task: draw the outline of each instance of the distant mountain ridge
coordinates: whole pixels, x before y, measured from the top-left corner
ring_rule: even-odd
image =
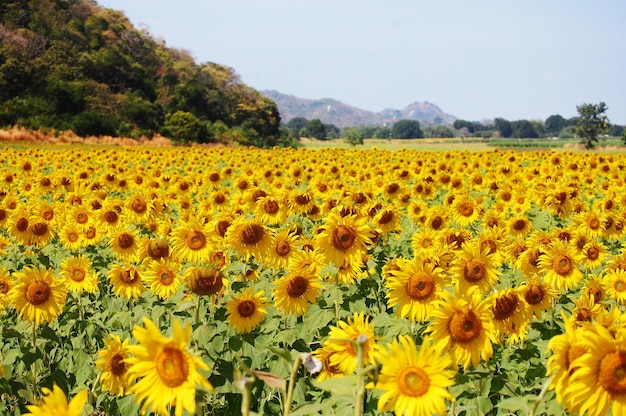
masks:
[[[276,102],[281,117],[281,121],[285,123],[296,117],[303,117],[309,120],[316,118],[326,124],[332,124],[338,127],[369,126],[377,126],[390,125],[401,119],[416,120],[424,124],[438,124],[451,125],[457,118],[450,114],[446,113],[436,105],[427,101],[423,102],[415,102],[400,110],[396,109],[388,109],[378,112],[374,112],[358,108],[330,98],[312,99],[301,98],[281,93],[275,90],[264,90],[260,93]]]

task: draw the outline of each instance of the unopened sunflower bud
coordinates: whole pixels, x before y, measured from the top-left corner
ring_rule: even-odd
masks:
[[[307,353],[303,353],[302,356],[302,362],[305,367],[311,374],[315,374],[321,371],[322,369],[322,362],[311,354]]]

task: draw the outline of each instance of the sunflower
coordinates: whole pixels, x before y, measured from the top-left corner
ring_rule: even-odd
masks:
[[[111,283],[115,294],[125,299],[138,298],[145,289],[145,288],[140,271],[134,266],[127,263],[125,264],[114,264],[110,269],[107,276]]]
[[[272,241],[270,229],[264,225],[255,220],[248,220],[241,218],[233,221],[226,232],[225,237],[226,243],[240,256],[247,256],[251,255],[256,258],[261,259],[265,257],[271,248]]]
[[[68,416],[79,416],[83,414],[83,410],[88,398],[88,390],[82,390],[73,397],[69,403],[64,391],[54,382],[52,390],[42,386],[42,400],[39,404],[33,405],[25,405],[29,413],[23,415],[42,416],[55,416],[59,415]]]
[[[196,387],[212,391],[213,387],[199,370],[208,370],[208,366],[198,357],[186,350],[191,338],[191,327],[187,325],[183,328],[178,320],[174,320],[172,338],[163,336],[156,325],[148,319],[143,318],[144,327],[136,326],[131,333],[140,344],[127,346],[131,356],[123,361],[129,365],[128,371],[136,381],[128,390],[141,405],[141,412],[153,411],[161,415],[170,415],[170,407],[175,407],[174,415],[181,416],[185,410],[191,414],[195,412]]]
[[[449,211],[447,207],[438,205],[436,205],[429,208],[427,214],[425,224],[433,230],[437,231],[442,230],[448,225],[449,217]]]
[[[7,270],[3,268],[0,268],[0,311],[4,310],[5,308],[11,304],[9,292],[15,284],[15,280]]]
[[[619,415],[626,414],[626,331],[623,327],[613,333],[599,324],[584,328],[580,341],[586,350],[571,363],[578,369],[569,377],[569,385],[565,388],[569,398],[579,410],[579,414],[587,414],[591,416],[599,416],[608,414]]]
[[[589,296],[593,297],[595,304],[600,303],[606,299],[605,289],[603,283],[603,277],[593,274],[589,274],[580,292],[582,296]]]
[[[321,292],[323,286],[318,276],[310,273],[306,270],[292,272],[274,281],[273,296],[274,302],[276,309],[283,313],[299,316],[303,315],[306,311],[309,302],[315,303]]]
[[[531,232],[533,227],[532,222],[528,219],[526,215],[520,215],[509,218],[507,222],[507,229],[508,233],[514,237],[525,237]]]
[[[513,344],[526,337],[526,333],[531,315],[529,307],[524,298],[514,289],[509,288],[497,291],[489,296],[486,301],[491,304],[490,310],[492,315],[492,321],[494,325],[496,336],[500,343],[506,339],[508,344]]]
[[[336,353],[334,350],[330,350],[327,348],[321,347],[311,353],[322,362],[322,368],[316,379],[318,382],[329,378],[344,376],[345,374],[338,366],[330,364],[331,357]]]
[[[381,234],[386,236],[391,232],[400,230],[399,224],[401,217],[401,215],[397,207],[393,205],[389,205],[377,211],[376,215],[374,216],[372,220],[374,224],[381,233]]]
[[[102,390],[108,391],[111,395],[124,396],[131,384],[132,380],[128,371],[128,366],[125,360],[129,357],[128,348],[129,339],[126,339],[122,342],[118,336],[114,334],[109,334],[108,337],[103,339],[105,346],[98,353],[98,358],[95,363],[97,368],[101,371],[100,381]]]
[[[118,231],[112,234],[109,244],[117,258],[121,260],[131,262],[137,259],[140,245],[140,241],[136,231],[133,227],[127,229]]]
[[[604,264],[606,259],[608,255],[608,251],[606,246],[600,241],[594,241],[589,242],[585,244],[582,250],[581,263],[587,270],[593,270],[598,268]]]
[[[576,325],[583,326],[590,322],[595,322],[600,315],[606,313],[606,311],[601,303],[596,303],[592,295],[581,295],[580,297],[573,299],[574,306],[570,319],[575,322]]]
[[[493,349],[492,344],[497,342],[495,331],[490,312],[490,302],[481,301],[481,291],[473,287],[463,297],[456,291],[456,296],[447,291],[439,291],[439,300],[434,301],[437,307],[431,313],[432,320],[426,331],[431,333],[435,342],[435,348],[441,351],[449,351],[453,358],[454,362],[462,365],[464,369],[468,369],[472,364],[476,368],[482,359],[488,361],[493,355]]]
[[[91,293],[95,293],[98,289],[98,278],[96,272],[91,268],[92,266],[91,261],[83,255],[78,255],[80,256],[66,258],[61,264],[61,274],[65,281],[66,286],[68,290],[74,293],[80,294],[84,291]]]
[[[86,244],[84,233],[74,224],[65,224],[58,233],[59,238],[64,248],[70,250],[78,250]]]
[[[493,227],[485,229],[483,232],[478,234],[477,238],[477,242],[482,252],[485,248],[489,248],[488,254],[491,256],[493,264],[498,268],[506,258],[505,248],[507,243],[507,238],[504,229],[494,225]]]
[[[482,293],[487,293],[492,287],[498,283],[498,279],[501,272],[494,264],[492,255],[489,254],[490,249],[488,246],[481,250],[481,246],[475,243],[471,243],[462,245],[462,250],[457,252],[457,256],[454,261],[450,269],[456,287],[460,293],[465,293],[469,287],[475,286],[479,288]]]
[[[338,368],[346,374],[353,374],[357,366],[356,358],[357,352],[357,347],[355,344],[360,336],[365,337],[363,360],[363,365],[367,366],[375,362],[375,355],[379,347],[377,343],[379,339],[374,333],[374,326],[363,313],[355,313],[353,318],[348,318],[347,321],[339,321],[337,326],[331,326],[328,338],[323,344],[323,348],[328,350],[334,352],[330,357],[330,365],[334,367]]]
[[[567,411],[575,414],[580,406],[575,406],[570,399],[571,395],[569,389],[571,378],[578,370],[575,364],[576,359],[586,353],[588,347],[581,343],[582,337],[582,330],[577,328],[572,325],[572,321],[567,319],[562,313],[565,326],[565,332],[552,337],[549,341],[547,350],[552,352],[547,361],[547,374],[550,378],[549,389],[554,389],[556,394],[557,401],[564,406]]]
[[[153,214],[154,208],[154,202],[150,197],[150,196],[140,191],[136,191],[131,195],[129,196],[125,203],[125,214],[131,223],[147,223]]]
[[[123,202],[116,199],[107,199],[104,203],[101,209],[98,210],[95,214],[96,220],[100,228],[110,233],[115,232],[124,227],[125,223],[124,219],[126,218],[123,214],[122,208]]]
[[[605,290],[606,296],[611,299],[622,305],[626,304],[626,271],[618,268],[619,269],[608,270],[605,275],[603,279],[603,286]]]
[[[574,218],[574,222],[577,226],[577,231],[585,234],[591,238],[596,238],[601,237],[604,231],[605,225],[602,216],[598,213],[594,211],[587,210],[575,215]]]
[[[31,220],[31,215],[30,210],[24,206],[19,206],[12,212],[8,221],[9,226],[8,231],[14,238],[18,242],[23,245],[29,245],[31,240],[32,232],[30,228]]]
[[[61,313],[66,300],[67,293],[67,289],[62,279],[55,278],[53,269],[40,268],[26,266],[23,271],[14,273],[17,282],[9,292],[8,296],[19,314],[20,318],[24,318],[38,325],[45,321],[51,322],[58,317]]]
[[[418,350],[412,337],[405,335],[393,340],[391,344],[377,352],[376,361],[382,364],[376,383],[370,383],[367,387],[385,390],[378,400],[377,408],[381,412],[387,412],[392,409],[396,415],[420,415],[447,414],[445,400],[451,401],[455,400],[447,388],[453,386],[456,372],[453,368],[454,364],[449,354],[441,354],[429,345],[429,339],[426,339]]]
[[[294,250],[292,255],[291,255],[286,269],[291,273],[296,273],[300,272],[320,278],[324,260],[322,255],[316,250]]]
[[[433,301],[438,298],[436,294],[446,285],[445,276],[442,270],[431,263],[426,263],[419,257],[411,261],[397,262],[397,270],[389,270],[390,277],[384,281],[388,291],[386,296],[388,300],[387,304],[389,308],[397,307],[396,312],[397,316],[422,323],[428,319],[434,307]]]
[[[478,221],[482,213],[482,207],[478,204],[474,198],[467,194],[463,194],[461,195],[456,195],[450,208],[452,219],[455,223],[462,227],[467,227]]]
[[[529,279],[516,288],[519,295],[524,298],[529,308],[529,313],[539,320],[543,319],[543,314],[551,309],[553,301],[557,293],[548,283],[541,281],[539,277],[537,276]]]
[[[414,256],[419,257],[429,257],[437,251],[439,245],[442,244],[442,236],[441,232],[435,231],[429,228],[422,228],[421,230],[413,234],[411,238],[411,247],[413,250]]]
[[[183,261],[195,263],[208,262],[211,251],[214,249],[211,237],[210,228],[206,225],[202,223],[196,218],[191,217],[172,231],[172,246],[176,257]]]
[[[268,196],[261,197],[254,203],[254,211],[255,217],[259,219],[260,222],[266,225],[282,225],[288,216],[288,210],[284,202],[273,196],[267,195]]]
[[[557,240],[547,247],[545,252],[538,257],[538,264],[540,268],[545,274],[544,280],[549,283],[556,289],[560,291],[568,291],[576,286],[581,282],[583,275],[578,266],[581,256],[578,255],[561,240]]]
[[[183,280],[181,275],[179,274],[180,264],[178,262],[165,259],[160,259],[158,260],[151,260],[148,264],[144,277],[144,280],[146,285],[152,293],[156,294],[161,299],[167,299],[177,292]]]
[[[284,229],[272,233],[270,248],[266,254],[264,262],[276,269],[286,269],[290,259],[298,245],[299,237],[296,233],[288,229]]]
[[[339,212],[331,212],[326,216],[324,224],[321,231],[316,237],[319,246],[328,263],[332,262],[336,265],[341,265],[345,260],[349,262],[359,262],[367,251],[368,247],[372,242],[374,236],[371,227],[368,225],[366,217],[360,217],[356,215],[347,215],[342,217]]]
[[[205,267],[198,267],[194,266],[190,267],[185,271],[184,276],[187,286],[191,291],[193,293],[199,296],[214,296],[219,297],[223,295],[228,287],[229,283],[227,279],[224,277],[219,269],[212,265]]]
[[[258,326],[264,320],[267,313],[268,299],[264,297],[265,291],[254,293],[252,288],[246,288],[239,294],[233,294],[230,301],[226,302],[227,317],[227,321],[230,327],[234,328],[239,333],[248,333]]]

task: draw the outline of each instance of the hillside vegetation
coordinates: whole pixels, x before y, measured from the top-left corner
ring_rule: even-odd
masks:
[[[243,83],[233,69],[216,63],[197,63],[187,51],[166,47],[164,42],[155,39],[145,30],[135,28],[122,12],[103,8],[93,1],[81,0],[3,0],[0,4],[0,128],[18,125],[31,129],[71,130],[80,136],[123,136],[136,138],[163,134],[179,142],[219,142],[260,146],[280,145],[280,116],[275,102]]]

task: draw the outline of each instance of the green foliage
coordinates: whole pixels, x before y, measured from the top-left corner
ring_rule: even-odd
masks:
[[[420,127],[420,123],[416,120],[412,120],[402,119],[393,124],[391,131],[393,138],[403,139],[416,138],[423,138],[424,135]]]
[[[502,118],[495,118],[494,123],[495,127],[498,132],[500,137],[505,138],[511,137],[513,132],[512,125],[511,127],[511,122]]]
[[[187,142],[199,141],[199,138],[204,134],[204,125],[196,116],[191,113],[179,110],[174,113],[168,113],[165,117],[164,127],[168,131],[178,144],[184,144]]]
[[[460,120],[455,120],[453,124],[453,127],[458,130],[464,128],[464,127],[468,129],[469,133],[474,133],[475,131],[475,124],[469,121],[465,120],[462,120],[458,119]]]
[[[326,139],[326,128],[324,124],[318,119],[313,119],[307,122],[306,131],[308,137],[315,138],[321,140]]]
[[[239,127],[246,131],[247,143],[267,147],[280,143],[280,117],[276,104],[241,82],[232,68],[212,63],[197,64],[187,52],[168,48],[144,31],[135,29],[122,12],[102,8],[87,0],[58,1],[54,0],[1,2],[0,10],[0,128],[16,124],[35,129],[44,128],[72,130],[79,134],[149,136],[166,131],[164,113],[189,112],[204,124],[220,121],[229,129]],[[201,134],[191,139],[205,141],[217,136]]]
[[[363,144],[363,137],[359,129],[353,128],[349,128],[344,134],[344,141],[350,145],[352,146],[361,145]]]
[[[608,119],[605,114],[607,107],[603,101],[598,104],[584,104],[577,106],[577,111],[579,115],[576,119],[575,135],[580,139],[582,144],[584,144],[586,149],[591,149],[597,144],[599,136],[607,132],[609,125]]]

